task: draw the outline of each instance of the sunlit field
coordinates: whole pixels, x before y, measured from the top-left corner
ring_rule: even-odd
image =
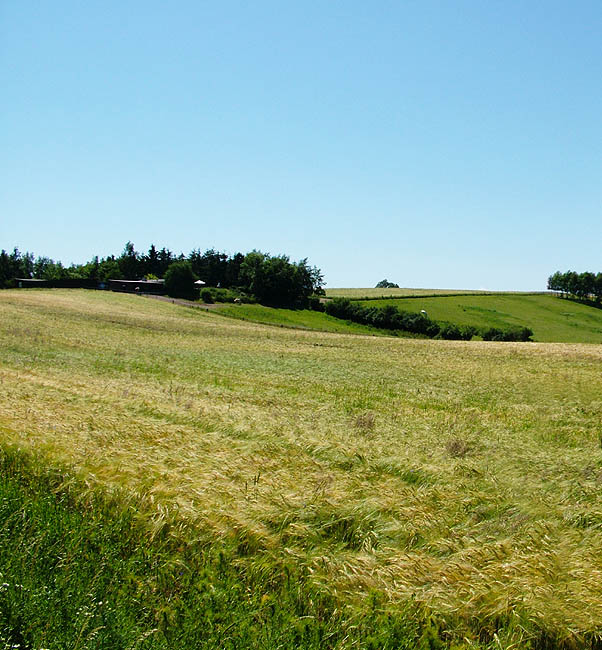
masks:
[[[343,297],[351,299],[370,299],[392,297],[425,296],[442,295],[486,294],[491,293],[483,290],[432,289],[416,288],[327,288],[326,293],[327,297],[331,298],[338,297]]]
[[[406,612],[408,604],[428,614],[447,645],[502,648],[589,643],[602,633],[602,346],[590,344],[452,342],[376,337],[269,327],[134,296],[72,290],[0,291],[0,434],[3,447],[44,454],[45,462],[71,468],[90,491],[119,488],[137,500],[152,537],[169,523],[172,534],[205,539],[207,544],[235,546],[242,567],[281,563],[303,568],[315,593],[327,594],[349,621],[375,597],[390,611]],[[344,635],[336,647],[347,647]]]

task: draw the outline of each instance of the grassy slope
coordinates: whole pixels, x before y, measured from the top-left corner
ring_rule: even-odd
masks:
[[[273,325],[298,329],[303,329],[327,332],[353,334],[363,334],[383,336],[392,334],[380,329],[341,320],[320,312],[309,310],[299,310],[277,309],[260,305],[244,304],[235,306],[226,304],[215,307],[215,311],[223,315],[230,317],[268,325]]]
[[[243,555],[240,566],[255,567],[288,561],[310,575],[307,588],[362,610],[365,594],[376,591],[395,609],[408,601],[429,606],[455,639],[497,629],[502,648],[541,630],[559,639],[601,632],[600,565],[602,561],[600,411],[602,347],[589,345],[464,343],[364,337],[269,328],[131,296],[79,291],[0,291],[0,379],[4,399],[0,403],[0,430],[3,443],[43,452],[60,464],[69,464],[93,486],[118,486],[148,504],[148,529],[159,532],[173,514],[217,543],[233,542]]]
[[[464,296],[454,296],[389,300],[371,300],[364,303],[368,306],[380,306],[391,303],[403,310],[414,311],[426,310],[430,318],[449,321],[458,324],[481,326],[497,326],[518,325],[529,326],[534,330],[534,340],[553,342],[569,342],[602,343],[602,310],[589,306],[549,295],[539,294],[502,294],[498,295]]]

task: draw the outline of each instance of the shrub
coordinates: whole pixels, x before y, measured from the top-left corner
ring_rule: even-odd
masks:
[[[353,316],[356,312],[350,300],[346,298],[335,298],[332,300],[327,302],[324,309],[327,314],[337,318],[348,320],[354,320]]]
[[[214,301],[212,291],[208,288],[203,288],[200,293],[200,299],[203,303],[212,304]]]
[[[516,326],[505,329],[495,328],[496,327],[487,328],[481,331],[482,338],[486,341],[519,341],[523,342],[530,341],[534,331],[527,327],[520,327]]]
[[[439,324],[440,330],[436,338],[448,340],[471,340],[472,338],[477,332],[476,328],[472,326],[461,326],[451,323],[444,322]]]
[[[462,340],[471,340],[474,336],[478,334],[478,328],[470,325],[465,325],[460,327],[461,335]]]
[[[448,340],[462,340],[462,333],[460,329],[457,325],[450,323],[445,323],[440,326],[440,331],[437,338]]]

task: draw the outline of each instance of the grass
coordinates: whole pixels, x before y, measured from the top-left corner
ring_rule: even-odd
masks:
[[[215,308],[216,312],[229,317],[263,324],[296,329],[302,329],[338,333],[376,335],[376,336],[391,335],[390,331],[385,333],[380,329],[341,320],[321,312],[306,310],[277,309],[256,304],[243,304],[239,305],[221,305]]]
[[[470,343],[370,337],[269,327],[133,296],[81,291],[0,291],[0,439],[3,448],[43,460],[14,472],[13,484],[6,487],[18,513],[33,508],[27,476],[44,475],[43,468],[62,468],[57,503],[82,523],[47,524],[51,513],[24,517],[34,528],[31,539],[44,539],[44,530],[56,530],[50,546],[61,561],[72,560],[70,530],[84,530],[81,511],[107,521],[99,494],[119,494],[135,513],[140,542],[151,557],[194,558],[204,548],[214,559],[222,548],[237,572],[223,584],[239,586],[239,594],[261,593],[254,602],[218,600],[214,634],[243,630],[245,620],[260,621],[235,647],[252,647],[263,617],[252,613],[272,596],[274,627],[257,647],[295,646],[285,632],[298,617],[292,603],[317,622],[302,647],[437,647],[439,638],[446,646],[492,648],[594,647],[602,632],[601,564],[602,552],[601,345]],[[17,542],[2,557],[2,583],[31,585],[30,594],[48,582],[32,560],[44,544]],[[98,585],[95,603],[109,587],[102,574],[105,553],[91,555],[80,571]],[[156,600],[144,601],[150,621],[170,597],[160,589]],[[30,532],[18,532],[22,518],[7,515],[15,540],[26,540]],[[207,615],[207,601],[182,598],[202,617]],[[133,603],[125,590],[123,620],[138,620],[126,611]],[[16,639],[26,622],[4,626]],[[301,579],[281,583],[285,568]],[[159,576],[152,562],[139,575]],[[167,616],[168,635],[179,628]],[[49,491],[36,489],[33,502]],[[238,613],[226,623],[226,609]],[[71,501],[60,497],[72,489]],[[103,647],[92,639],[87,647]]]
[[[381,306],[387,304],[392,304],[404,310],[417,312],[424,309],[431,319],[449,321],[459,325],[473,325],[479,327],[504,327],[514,325],[531,327],[534,332],[534,340],[546,342],[565,342],[602,343],[602,310],[580,303],[544,294],[501,294],[495,295],[428,297],[388,300],[371,300],[365,304],[371,306]]]

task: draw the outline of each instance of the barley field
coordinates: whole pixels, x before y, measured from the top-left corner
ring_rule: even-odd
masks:
[[[327,288],[326,293],[328,298],[341,297],[353,300],[404,297],[463,295],[488,295],[498,293],[508,293],[506,292],[491,292],[484,290],[440,289],[416,288]]]
[[[134,296],[72,290],[0,291],[0,443],[70,468],[89,490],[124,490],[142,502],[150,536],[168,533],[202,537],[217,545],[235,542],[241,564],[288,562],[305,570],[316,593],[328,594],[342,611],[361,611],[375,594],[390,612],[411,605],[427,612],[448,643],[460,647],[591,647],[602,634],[602,345],[586,344],[452,342],[363,336],[268,327]]]

